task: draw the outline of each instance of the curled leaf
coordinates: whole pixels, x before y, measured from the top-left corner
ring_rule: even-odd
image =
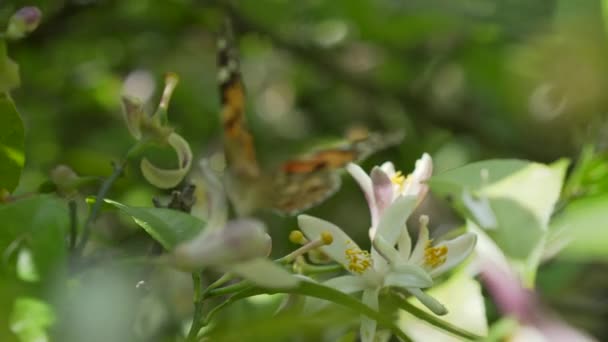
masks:
[[[142,160],[140,165],[144,178],[153,185],[162,189],[167,189],[177,186],[183,179],[190,169],[193,156],[188,142],[179,135],[175,133],[171,133],[167,139],[168,144],[173,147],[177,155],[179,166],[177,169],[166,169],[158,168],[145,158]]]

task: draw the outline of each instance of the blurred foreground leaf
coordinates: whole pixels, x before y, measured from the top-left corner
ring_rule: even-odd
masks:
[[[134,221],[146,231],[150,236],[163,245],[166,249],[170,250],[180,243],[191,239],[197,235],[205,226],[205,222],[191,215],[176,210],[164,208],[138,207],[131,207],[115,201],[105,199],[105,202],[114,206],[126,214],[132,217]]]
[[[456,206],[464,212],[466,216],[477,222],[498,245],[508,257],[521,261],[527,260],[538,248],[548,229],[549,219],[560,194],[564,176],[568,162],[564,160],[560,160],[548,166],[543,164],[519,160],[489,160],[474,163],[439,174],[431,179],[430,184],[433,190],[439,194],[449,196],[455,201]],[[492,227],[485,226],[463,201],[467,192],[479,203],[487,201],[487,214],[493,216],[496,224]]]
[[[28,246],[31,252],[35,267],[41,278],[53,273],[55,266],[66,258],[66,249],[65,234],[68,228],[69,220],[67,206],[62,199],[49,195],[41,195],[6,204],[0,206],[0,222],[2,222],[2,234],[0,234],[0,250],[5,250],[16,241]]]
[[[24,163],[24,129],[22,121],[13,103],[8,96],[4,94],[0,94],[0,190],[5,189],[12,192],[18,184],[20,176]]]
[[[10,320],[10,329],[18,336],[20,341],[25,342],[44,342],[49,340],[46,331],[55,321],[55,316],[52,310],[48,304],[38,299],[27,297],[22,297],[16,299]]]
[[[562,232],[572,240],[565,250],[564,255],[578,258],[587,259],[608,258],[608,224],[608,195],[604,194],[599,196],[588,197],[571,202],[555,219],[552,223],[551,227],[552,231]]]
[[[6,49],[6,44],[4,40],[0,38],[0,93],[7,92],[14,88],[18,87],[20,83],[19,70],[17,63],[16,63],[8,57]]]

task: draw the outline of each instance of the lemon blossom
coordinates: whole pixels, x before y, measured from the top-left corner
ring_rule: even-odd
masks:
[[[339,227],[327,221],[307,215],[298,216],[299,227],[310,240],[316,240],[329,233],[333,238],[333,243],[319,248],[334,260],[344,266],[351,274],[330,279],[323,284],[347,293],[362,292],[362,302],[378,311],[378,296],[381,289],[389,287],[407,291],[436,314],[444,314],[448,312],[443,305],[421,290],[433,285],[433,278],[449,270],[464,260],[472,251],[476,242],[476,235],[468,233],[451,240],[433,245],[427,229],[428,218],[423,217],[418,240],[413,248],[405,223],[415,206],[418,196],[400,196],[384,209],[378,220],[377,229],[372,241],[373,248],[371,253],[362,249]],[[361,341],[373,341],[376,329],[376,321],[362,315],[361,332]]]
[[[410,174],[406,176],[400,171],[397,172],[392,162],[386,162],[379,166],[374,167],[369,175],[357,164],[351,163],[346,167],[348,171],[358,183],[365,195],[370,209],[371,221],[370,236],[372,239],[375,234],[379,219],[383,212],[397,199],[404,196],[413,196],[417,199],[410,203],[412,209],[421,202],[428,191],[428,185],[425,184],[432,174],[432,158],[425,152],[421,158],[416,161],[414,171]]]

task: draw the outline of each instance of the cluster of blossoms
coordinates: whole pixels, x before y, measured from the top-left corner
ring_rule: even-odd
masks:
[[[407,177],[395,169],[393,164],[388,162],[379,167],[375,167],[368,176],[357,164],[350,164],[347,169],[360,185],[368,202],[371,216],[371,225],[369,232],[372,247],[370,252],[362,250],[341,228],[327,221],[303,214],[298,217],[299,227],[309,239],[314,240],[329,232],[333,238],[333,243],[319,248],[332,259],[342,265],[351,274],[327,280],[324,284],[347,293],[362,292],[362,301],[377,311],[379,292],[384,288],[392,288],[410,293],[437,315],[447,314],[447,310],[443,305],[421,290],[433,286],[433,278],[437,277],[461,263],[473,251],[476,241],[476,234],[466,233],[454,239],[436,244],[429,237],[428,216],[420,216],[420,229],[416,243],[412,247],[412,239],[406,225],[406,221],[428,191],[427,181],[432,173],[432,161],[429,155],[425,154],[416,163],[415,170]],[[361,333],[362,341],[373,341],[376,329],[376,321],[362,316]]]

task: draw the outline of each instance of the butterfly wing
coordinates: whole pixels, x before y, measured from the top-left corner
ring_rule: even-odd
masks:
[[[299,158],[289,160],[282,164],[274,179],[273,187],[274,191],[272,204],[273,208],[285,214],[292,215],[319,204],[336,192],[341,185],[340,172],[348,163],[362,161],[372,153],[398,143],[402,140],[403,135],[399,133],[384,135],[376,133],[367,133],[363,136],[359,134],[350,138],[344,143],[336,147],[315,151]]]
[[[231,172],[237,177],[247,179],[255,179],[260,177],[260,171],[252,136],[247,128],[245,116],[245,94],[240,71],[237,51],[233,43],[233,38],[230,23],[226,22],[224,28],[217,41],[218,47],[218,80],[221,99],[221,118],[224,135],[225,156]]]

